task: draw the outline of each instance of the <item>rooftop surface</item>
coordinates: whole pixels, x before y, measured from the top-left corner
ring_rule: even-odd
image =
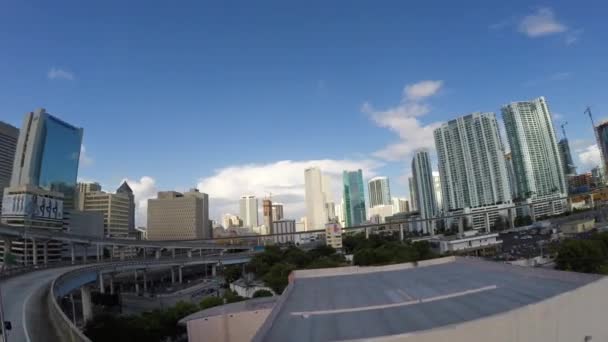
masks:
[[[256,337],[264,341],[331,341],[377,337],[419,331],[472,320],[507,311],[546,299],[589,283],[601,276],[533,268],[529,268],[465,258],[450,258],[451,261],[435,265],[395,270],[395,266],[375,272],[353,270],[352,274],[304,277],[297,276],[273,311]]]

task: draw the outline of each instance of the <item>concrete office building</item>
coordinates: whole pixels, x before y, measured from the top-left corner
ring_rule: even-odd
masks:
[[[273,210],[272,201],[269,199],[264,199],[263,202],[263,215],[264,225],[269,233],[272,234],[273,232],[273,219],[272,208]]]
[[[207,194],[199,192],[197,189],[191,189],[189,192],[183,193],[172,191],[159,192],[157,199],[148,199],[148,223],[147,232],[149,240],[176,240],[203,239],[212,237],[211,225],[209,223],[209,199]]]
[[[370,222],[378,224],[380,223],[384,223],[385,222],[385,218],[393,215],[394,214],[393,210],[393,206],[392,204],[390,205],[377,205],[371,208],[369,208],[369,218]]]
[[[360,169],[356,171],[343,171],[343,190],[344,208],[343,208],[345,217],[346,227],[361,225],[365,222],[367,217],[366,212],[365,198],[363,182],[362,170]]]
[[[498,129],[498,124],[494,113],[473,113],[448,121],[434,131],[435,144],[437,149],[441,178],[445,181],[441,184],[444,201],[444,210],[451,211],[472,208],[480,209],[486,207],[501,205],[511,206],[512,200],[507,170],[504,156],[505,152]],[[474,217],[473,221],[481,224],[473,225],[473,229],[484,229],[489,230],[494,221],[488,223],[483,220]],[[506,211],[500,215],[508,216]]]
[[[11,179],[17,142],[19,135],[19,129],[6,123],[0,121],[0,212],[1,214],[2,199],[4,188],[9,186]]]
[[[409,212],[410,210],[409,204],[407,199],[403,198],[399,198],[393,197],[392,200],[393,208],[393,212],[394,214],[404,212]]]
[[[97,211],[88,211],[72,210],[70,213],[67,232],[75,235],[102,238],[104,237],[104,219],[105,221],[104,213]],[[96,253],[95,246],[77,245],[74,245],[74,256],[78,258],[84,257],[85,255],[90,258],[95,257]],[[71,258],[72,253],[71,249],[68,245],[64,245],[62,252],[62,258],[67,259]]]
[[[63,230],[64,213],[63,206],[63,193],[50,191],[31,185],[19,185],[5,188],[4,192],[1,222],[7,225],[18,227],[28,227],[28,229],[41,229],[60,232]],[[8,251],[14,256],[16,265],[24,265],[41,264],[45,262],[57,262],[61,260],[62,246],[61,242],[52,240],[48,241],[35,241],[31,239],[5,239],[2,243],[2,263]]]
[[[413,188],[413,192],[416,196],[415,200],[418,206],[418,210],[422,219],[430,219],[435,217],[438,213],[437,203],[435,195],[435,189],[433,180],[431,164],[429,155],[427,151],[418,151],[412,159]],[[426,221],[422,223],[422,232],[434,235],[434,223]],[[412,188],[409,189],[412,193]]]
[[[312,167],[304,170],[305,186],[306,216],[307,219],[306,224],[307,230],[323,229],[325,224],[327,221],[327,214],[325,209],[326,197],[323,190],[328,187],[327,180],[323,181],[323,177],[321,171],[318,167]],[[325,182],[325,188],[323,185]]]
[[[272,220],[274,221],[278,221],[284,219],[284,206],[282,203],[278,203],[274,202],[273,204],[272,202]]]
[[[231,214],[225,214],[224,213],[222,226],[226,229],[236,227],[242,227],[243,223],[243,222],[238,216]]]
[[[391,198],[390,190],[389,181],[388,177],[374,177],[368,181],[368,185],[369,207],[372,208],[381,205],[392,205]]]
[[[258,201],[256,197],[252,195],[241,196],[240,203],[240,217],[243,221],[243,226],[252,228],[259,226],[258,215]]]
[[[133,203],[133,196],[123,192],[109,193],[102,191],[101,186],[96,183],[79,183],[77,187],[76,199],[77,209],[81,211],[102,213],[104,218],[104,236],[114,238],[118,238],[127,239],[129,236],[131,223],[133,220],[135,209]]]
[[[413,177],[408,177],[408,186],[410,197],[410,210],[413,211],[417,211],[418,209],[417,197],[416,190]]]
[[[117,194],[122,194],[129,198],[129,214],[130,212],[128,227],[130,234],[136,233],[135,220],[135,205],[134,194],[132,190],[126,181],[123,182],[116,191]]]
[[[274,234],[293,233],[297,232],[296,231],[296,224],[295,220],[284,219],[282,220],[278,220],[273,222],[272,230]],[[273,237],[275,243],[286,243],[295,241],[295,235],[281,235]]]
[[[49,114],[43,109],[37,109],[36,111],[26,114],[21,128],[16,150],[11,181],[11,186],[29,185],[36,186],[46,190],[63,193],[64,197],[64,209],[71,209],[75,206],[73,199],[75,190],[83,132],[82,128],[75,127]]]
[[[530,101],[511,103],[502,107],[502,112],[508,140],[510,146],[518,196],[530,204],[535,215],[548,215],[562,213],[566,207],[564,201],[556,199],[567,196],[567,189],[565,176],[551,116],[545,97],[540,97]],[[557,200],[548,204],[533,204],[537,201],[553,199]]]

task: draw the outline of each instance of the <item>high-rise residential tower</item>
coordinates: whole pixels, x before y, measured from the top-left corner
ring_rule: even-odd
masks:
[[[508,140],[510,146],[518,196],[531,202],[538,200],[565,197],[567,190],[565,176],[550,112],[544,96],[530,101],[511,103],[502,107],[502,112]],[[549,214],[563,211],[562,200],[542,208],[535,208],[537,215]]]
[[[410,210],[413,211],[418,211],[418,207],[416,190],[415,186],[414,179],[413,177],[408,177],[408,182],[410,198]]]
[[[307,230],[323,229],[327,220],[326,205],[326,197],[323,190],[328,187],[327,180],[324,181],[321,171],[318,167],[311,167],[304,170],[305,182],[306,220]]]
[[[171,191],[159,192],[157,199],[148,199],[148,219],[147,236],[149,240],[182,240],[212,238],[212,229],[209,219],[209,199],[207,194],[199,192],[197,189],[192,189],[188,192],[182,193]]]
[[[443,206],[442,187],[440,173],[437,171],[433,171],[433,184],[435,192],[435,197],[437,202],[438,210],[441,211],[443,210]]]
[[[389,181],[388,177],[374,177],[368,181],[368,185],[369,207],[372,208],[381,205],[392,205],[391,198],[390,190]]]
[[[601,169],[608,170],[608,121],[604,121],[595,127],[598,147],[599,147],[601,155],[602,165],[600,165]]]
[[[366,213],[365,198],[362,171],[361,169],[354,171],[343,171],[343,192],[345,221],[347,227],[359,225],[366,221]]]
[[[73,199],[75,190],[83,133],[83,129],[71,125],[49,114],[43,109],[37,109],[36,111],[26,114],[20,133],[17,145],[11,181],[11,186],[30,185],[39,187],[46,190],[63,193],[64,197],[64,208],[71,209],[74,205]]]
[[[410,212],[410,207],[407,199],[403,198],[392,197],[393,207],[393,214],[400,213]]]
[[[283,220],[284,218],[284,207],[282,203],[278,203],[274,202],[272,204],[272,218],[273,222],[276,221]]]
[[[272,234],[273,232],[273,205],[271,200],[269,199],[265,199],[264,198],[262,208],[263,206],[263,221],[268,233]]]
[[[243,221],[243,226],[246,227],[253,228],[259,226],[258,215],[258,202],[256,197],[252,195],[241,196],[240,203],[240,217]]]
[[[431,164],[429,155],[427,151],[418,151],[413,158],[412,163],[412,169],[413,179],[411,191],[413,189],[416,196],[416,202],[422,219],[430,219],[435,217],[438,213],[437,202],[435,196],[435,191],[432,172]],[[424,233],[434,234],[434,226],[430,221],[426,221],[421,224],[423,232]]]
[[[0,122],[0,213],[2,206],[2,200],[4,188],[9,186],[11,179],[17,142],[19,135],[19,129],[13,126],[3,122]]]
[[[504,148],[500,138],[497,121],[494,113],[473,113],[458,118],[445,123],[434,131],[435,144],[437,149],[440,175],[444,181],[441,185],[446,210],[460,209],[469,207],[473,208],[512,202],[504,154]]]

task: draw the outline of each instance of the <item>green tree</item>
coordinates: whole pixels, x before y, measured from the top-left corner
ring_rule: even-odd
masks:
[[[252,298],[267,297],[271,297],[273,296],[272,292],[264,289],[260,289],[260,290],[255,291],[252,297]]]
[[[223,299],[219,297],[211,296],[212,297],[207,297],[202,300],[199,305],[200,309],[204,310],[205,309],[221,305],[223,304]]]
[[[291,271],[295,269],[294,265],[283,263],[277,263],[271,267],[267,274],[264,275],[263,280],[267,286],[269,286],[276,294],[281,294],[288,283],[288,277]]]
[[[227,283],[231,283],[235,281],[241,277],[241,267],[237,265],[230,265],[225,267],[224,272],[224,277]]]
[[[587,273],[598,273],[602,267],[606,262],[606,258],[608,254],[607,249],[603,242],[600,240],[566,240],[560,244],[555,262],[556,262],[556,269]]]

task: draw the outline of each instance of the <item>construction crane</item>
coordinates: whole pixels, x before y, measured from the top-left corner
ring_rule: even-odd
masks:
[[[562,132],[563,134],[563,138],[566,139],[567,139],[565,128],[565,126],[569,123],[567,122],[563,122],[561,125]]]
[[[590,118],[592,125],[592,126],[595,132],[595,126],[596,128],[592,115],[591,110],[589,106],[588,105],[584,113],[585,113],[586,115],[587,113]]]

